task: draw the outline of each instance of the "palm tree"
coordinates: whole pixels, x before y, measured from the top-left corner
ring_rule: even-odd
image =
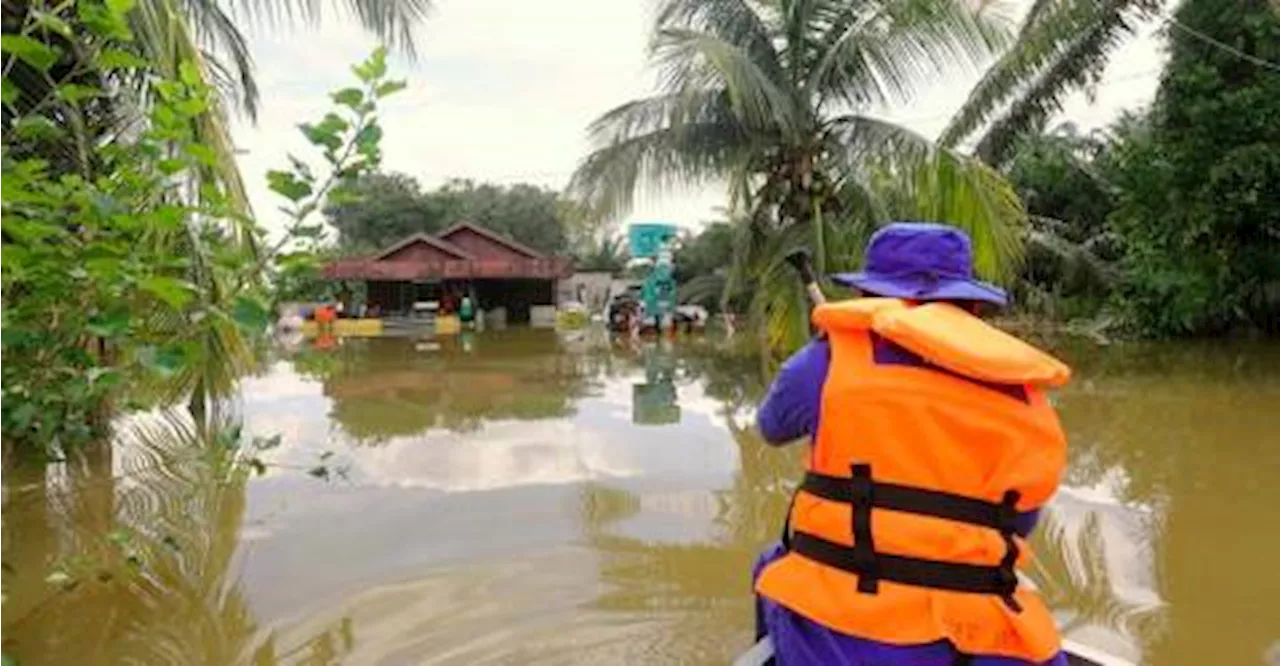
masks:
[[[1050,116],[1061,109],[1061,103],[1068,94],[1098,81],[1111,56],[1142,21],[1155,16],[1162,4],[1157,0],[1035,0],[1023,21],[1016,40],[986,73],[940,137],[942,145],[954,146],[976,135],[976,154],[989,164],[999,165],[1009,157],[1019,136],[1029,131],[1041,130]]]
[[[897,214],[946,221],[967,229],[974,237],[979,271],[990,278],[1008,275],[1019,257],[1019,229],[1025,217],[1015,194],[1000,176],[902,127],[868,115],[869,108],[910,99],[931,74],[976,63],[1002,43],[1003,34],[995,17],[960,0],[666,0],[659,9],[649,50],[661,77],[658,94],[626,103],[600,116],[589,128],[596,149],[583,159],[569,187],[600,216],[616,216],[629,208],[638,192],[728,182],[734,212],[746,215],[728,289],[741,289],[746,281],[754,295],[752,309],[775,345],[789,346],[799,339],[803,298],[780,258],[797,245],[814,246],[820,268],[847,264],[875,224]]]

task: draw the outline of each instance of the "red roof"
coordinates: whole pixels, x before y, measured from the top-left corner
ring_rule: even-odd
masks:
[[[412,235],[372,255],[338,260],[325,265],[323,273],[326,278],[338,279],[386,281],[404,281],[449,278],[454,279],[477,278],[518,278],[551,279],[566,277],[572,273],[572,260],[567,257],[549,257],[520,243],[470,222],[460,222],[435,235],[421,233]]]
[[[405,248],[416,243],[423,243],[444,251],[459,259],[472,259],[473,257],[460,248],[440,238],[423,233],[417,233],[402,240],[378,253],[371,258],[375,260],[383,260]]]

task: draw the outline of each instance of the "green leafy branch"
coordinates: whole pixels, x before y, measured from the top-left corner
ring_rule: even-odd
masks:
[[[290,170],[269,170],[267,177],[270,189],[291,202],[280,209],[291,219],[281,238],[260,259],[250,275],[260,275],[271,262],[281,259],[288,261],[305,260],[306,254],[298,253],[282,257],[284,249],[296,241],[306,241],[313,252],[324,239],[324,224],[311,222],[311,217],[327,203],[339,203],[351,200],[353,186],[362,175],[375,171],[380,164],[382,156],[380,143],[384,133],[376,115],[379,101],[407,87],[403,80],[387,80],[386,49],[380,46],[363,62],[353,66],[352,71],[362,85],[340,89],[330,95],[336,107],[317,122],[300,124],[298,128],[311,145],[320,149],[330,172],[321,180],[306,162],[290,154]]]

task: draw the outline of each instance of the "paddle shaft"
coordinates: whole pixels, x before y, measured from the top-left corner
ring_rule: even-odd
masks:
[[[812,305],[817,306],[825,303],[826,299],[818,284],[812,266],[811,258],[806,250],[796,250],[787,255],[786,261],[793,266],[801,278]]]

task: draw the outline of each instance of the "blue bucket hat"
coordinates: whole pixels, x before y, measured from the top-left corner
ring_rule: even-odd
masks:
[[[873,235],[867,248],[864,271],[832,275],[833,282],[882,296],[918,300],[963,300],[988,302],[1003,306],[1007,304],[1007,293],[1000,288],[974,278],[971,243],[967,234],[957,228],[939,224],[896,222],[883,227]]]

